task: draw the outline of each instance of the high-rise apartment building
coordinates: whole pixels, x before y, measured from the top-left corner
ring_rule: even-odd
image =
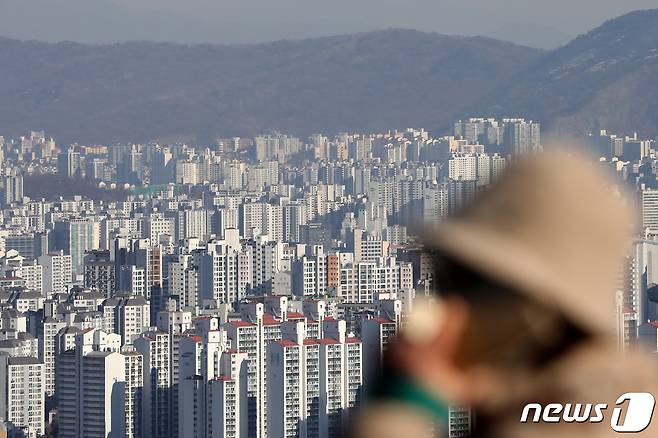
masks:
[[[107,298],[109,298],[117,291],[116,273],[115,264],[110,258],[110,251],[91,251],[86,254],[84,258],[84,268],[83,272],[84,278],[84,286],[93,290],[97,291]]]
[[[346,337],[345,321],[325,320],[324,337],[318,339],[306,338],[305,322],[293,321],[282,323],[282,340],[271,343],[268,347],[267,374],[267,386],[268,432],[269,436],[291,437],[331,437],[340,435],[347,423],[351,409],[359,404],[362,379],[361,360],[361,343],[357,339]]]
[[[86,329],[75,335],[75,345],[72,349],[64,350],[59,356],[56,383],[58,398],[59,437],[63,438],[123,436],[137,438],[142,438],[141,429],[141,375],[142,371],[141,356],[132,352],[120,353],[121,336],[114,334],[109,334],[97,329]]]
[[[246,417],[247,369],[246,354],[229,349],[229,343],[226,331],[219,329],[218,320],[208,320],[209,324],[204,329],[198,328],[197,334],[184,337],[180,342],[179,419],[179,437],[207,438],[214,437],[234,437],[245,436],[248,417]]]
[[[92,218],[71,218],[71,219],[55,222],[54,230],[52,237],[54,249],[64,251],[64,254],[71,255],[72,272],[75,274],[84,274],[84,256],[87,251],[99,249],[100,241],[100,223]]]
[[[51,397],[55,395],[55,370],[57,355],[56,337],[60,330],[66,327],[66,322],[50,317],[46,317],[42,323],[42,329],[39,333],[38,339],[39,345],[39,359],[44,365],[44,389],[46,397]]]
[[[643,228],[653,230],[658,230],[658,190],[652,189],[646,189],[641,191],[641,202],[642,224]]]
[[[447,185],[441,184],[427,184],[423,190],[423,222],[428,225],[437,224],[448,216],[449,210],[449,195]]]
[[[72,281],[72,256],[66,254],[62,251],[57,252],[52,252],[43,256],[39,257],[39,263],[43,268],[43,292],[45,296],[49,297],[53,294],[66,292],[67,286]]]
[[[23,176],[18,170],[11,170],[1,176],[0,180],[2,183],[2,187],[0,193],[0,205],[7,206],[23,199]]]
[[[105,300],[101,306],[101,310],[104,316],[111,325],[113,332],[121,336],[122,345],[128,345],[132,344],[133,340],[150,327],[150,303],[142,296],[116,296]]]
[[[25,436],[39,436],[45,434],[45,410],[44,365],[35,357],[12,357],[6,354],[0,353],[0,415],[6,421],[10,422],[17,428],[25,432]]]
[[[69,178],[78,178],[82,176],[82,171],[80,153],[73,149],[69,149],[68,151],[60,153],[57,157],[57,169],[59,174],[65,176]]]
[[[134,342],[135,349],[143,355],[144,371],[144,392],[143,396],[144,404],[144,432],[145,436],[156,438],[172,437],[171,416],[177,416],[178,412],[173,410],[171,360],[172,348],[171,344],[173,340],[169,333],[156,330],[141,334]]]
[[[541,144],[540,125],[539,123],[518,118],[511,118],[509,119],[503,119],[503,128],[504,132],[503,136],[504,146],[508,154],[517,155],[541,151]]]

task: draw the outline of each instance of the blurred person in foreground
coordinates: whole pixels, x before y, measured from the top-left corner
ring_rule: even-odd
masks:
[[[350,431],[352,438],[420,437],[445,436],[449,405],[471,406],[475,424],[471,437],[596,437],[619,436],[610,426],[618,396],[630,392],[656,393],[656,363],[639,352],[619,352],[615,337],[615,284],[624,250],[630,242],[633,218],[595,163],[586,163],[581,156],[555,152],[519,159],[478,201],[441,225],[426,241],[434,256],[436,299],[412,312],[397,341],[388,350],[383,377],[376,388],[372,389]],[[583,423],[546,422],[543,416],[534,423],[535,410],[529,411],[527,423],[520,422],[525,405],[533,402],[545,407],[551,403],[571,404],[567,415],[574,415],[575,404],[581,403],[579,415],[587,414]],[[603,421],[596,422],[595,404],[607,403]],[[649,425],[639,436],[658,436],[657,427]],[[565,409],[559,410],[548,417],[562,417]]]

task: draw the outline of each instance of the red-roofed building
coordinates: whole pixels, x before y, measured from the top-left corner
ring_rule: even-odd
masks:
[[[319,339],[303,337],[305,329],[303,322],[288,321],[282,326],[283,340],[271,344],[268,348],[267,370],[268,398],[267,404],[268,434],[274,436],[329,437],[341,435],[342,428],[351,412],[350,408],[357,406],[360,400],[362,378],[361,363],[361,343],[353,337],[346,343],[346,323],[341,321],[329,330],[331,335]],[[322,404],[327,409],[311,410],[307,409],[319,400],[321,394],[324,399]],[[290,422],[290,418],[296,418],[295,422]]]
[[[183,406],[178,415],[178,431],[185,431],[185,436],[195,437],[210,436],[210,431],[219,436],[238,438],[245,435],[243,427],[248,419],[247,407],[248,399],[247,385],[248,381],[248,355],[229,345],[229,338],[226,330],[216,330],[212,329],[200,335],[190,335],[182,338],[180,343],[178,396],[179,406]],[[256,327],[252,324],[235,326],[231,324],[225,324],[237,331],[255,331]]]
[[[286,348],[295,347],[299,347],[299,345],[292,341],[288,340],[279,340],[281,341],[276,341],[275,343],[281,346]]]
[[[274,315],[267,313],[266,312],[263,316],[262,320],[264,325],[280,325],[280,321],[275,318]]]
[[[234,327],[243,327],[254,326],[256,325],[252,323],[247,321],[242,320],[238,320],[236,321],[229,321],[231,322],[227,323]]]
[[[376,317],[372,318],[373,321],[379,324],[395,324],[395,322],[387,318],[381,317]]]

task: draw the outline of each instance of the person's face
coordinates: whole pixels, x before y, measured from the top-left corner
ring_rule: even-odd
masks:
[[[413,311],[406,326],[389,351],[389,359],[394,367],[407,375],[441,398],[460,403],[470,403],[474,401],[476,387],[483,384],[480,380],[486,374],[476,366],[466,366],[458,360],[464,342],[470,316],[468,306],[461,300],[454,298],[449,298],[434,302],[432,305],[422,304],[426,308]]]

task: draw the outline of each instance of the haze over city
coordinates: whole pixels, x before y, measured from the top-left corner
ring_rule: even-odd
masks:
[[[656,0],[586,0],[580,1],[558,0],[551,1],[537,0],[339,0],[326,2],[293,0],[268,1],[264,0],[229,1],[225,0],[96,0],[10,0],[0,3],[0,35],[21,39],[34,39],[52,42],[66,40],[89,43],[104,43],[134,40],[167,41],[186,43],[229,43],[262,42],[280,39],[313,37],[378,30],[389,28],[405,28],[456,35],[487,35],[543,48],[554,48],[610,19],[630,11],[656,7]]]

